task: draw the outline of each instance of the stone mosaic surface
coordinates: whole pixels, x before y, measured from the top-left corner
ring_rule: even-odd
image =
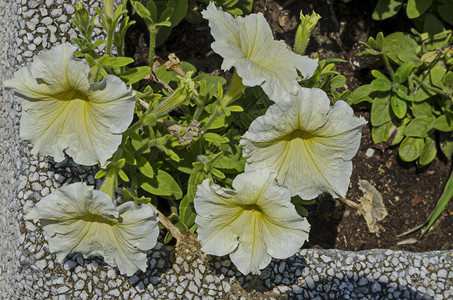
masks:
[[[75,1],[51,0],[2,0],[0,4],[0,82],[0,185],[2,189],[0,200],[0,299],[260,299],[453,299],[453,251],[438,251],[420,254],[387,250],[376,250],[357,252],[348,252],[333,250],[302,250],[294,256],[285,260],[273,261],[258,278],[253,276],[243,276],[232,264],[227,257],[219,258],[206,257],[191,247],[177,253],[173,247],[158,244],[148,255],[148,268],[146,272],[138,272],[130,277],[124,277],[114,268],[108,266],[98,257],[85,259],[77,253],[68,256],[63,264],[56,262],[54,254],[50,254],[39,223],[24,221],[23,216],[40,199],[59,187],[72,182],[84,181],[91,185],[101,185],[93,177],[97,169],[78,166],[69,160],[56,164],[50,158],[30,156],[28,145],[19,141],[19,120],[21,109],[10,93],[3,89],[2,80],[12,77],[13,72],[30,60],[41,50],[69,40],[77,34],[69,21]],[[84,0],[91,9],[101,4],[97,0]]]

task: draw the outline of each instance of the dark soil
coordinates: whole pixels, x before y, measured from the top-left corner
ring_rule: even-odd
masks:
[[[358,179],[367,180],[381,193],[389,215],[380,223],[383,230],[379,236],[369,232],[365,220],[356,210],[327,195],[318,196],[317,203],[307,207],[309,211],[308,219],[312,226],[309,242],[303,247],[323,249],[333,248],[345,250],[361,250],[375,248],[384,248],[414,251],[423,251],[453,249],[453,202],[452,200],[432,228],[420,241],[399,245],[398,242],[419,237],[420,231],[404,237],[396,237],[400,234],[426,221],[442,192],[451,170],[451,162],[441,157],[436,158],[430,165],[422,169],[416,167],[414,163],[404,163],[398,157],[398,148],[384,145],[375,145],[371,140],[369,124],[363,128],[361,147],[353,161],[354,167],[347,199],[357,202],[363,194],[358,187]],[[370,71],[374,66],[375,58],[367,56],[356,56],[364,48],[360,43],[381,31],[387,34],[397,31],[408,32],[412,24],[402,13],[387,21],[380,22],[371,20],[371,13],[377,1],[365,1],[353,0],[349,2],[328,0],[324,1],[307,0],[303,1],[296,0],[276,1],[254,0],[254,12],[262,12],[270,24],[276,39],[284,40],[288,45],[293,45],[295,32],[299,21],[299,13],[302,8],[304,14],[310,14],[314,9],[322,18],[314,31],[306,53],[312,55],[317,51],[321,59],[333,57],[345,59],[348,63],[336,63],[337,70],[347,78],[346,88],[352,90],[371,81]],[[199,72],[220,75],[225,74],[220,69],[222,58],[211,51],[210,45],[213,41],[206,21],[194,25],[184,21],[177,26],[164,46],[158,48],[156,54],[165,59],[170,52],[174,53],[182,60],[187,61],[196,66]],[[142,46],[137,49],[128,49],[129,55],[134,54],[139,65],[147,65],[147,38],[145,29],[134,32],[130,46],[139,41]],[[369,120],[369,107],[354,107],[355,112]],[[370,158],[365,154],[370,149],[375,151]]]

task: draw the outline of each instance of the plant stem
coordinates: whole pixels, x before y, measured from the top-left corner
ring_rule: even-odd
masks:
[[[112,45],[113,41],[113,29],[111,28],[109,28],[107,36],[107,37],[106,54],[110,56],[111,52]]]
[[[195,112],[193,116],[193,119],[198,121],[199,118],[204,108],[204,104],[202,103],[200,104],[198,104]]]
[[[150,33],[150,37],[149,54],[149,65],[151,69],[153,71],[154,57],[155,50],[156,38],[158,30],[156,28],[152,27],[148,28],[148,29]]]
[[[447,93],[446,95],[443,90],[434,87],[426,84],[425,82],[421,80],[416,76],[411,75],[413,79],[415,79],[419,84],[419,86],[422,86],[427,89],[433,92],[447,97]]]

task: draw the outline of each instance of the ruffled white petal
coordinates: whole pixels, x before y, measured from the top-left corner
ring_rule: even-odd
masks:
[[[204,18],[208,20],[211,28],[211,33],[215,40],[211,46],[213,50],[224,58],[222,69],[227,70],[234,66],[238,74],[242,79],[243,85],[252,86],[260,85],[271,100],[277,102],[291,94],[296,93],[299,86],[297,82],[298,76],[296,69],[306,78],[310,77],[317,68],[317,59],[311,59],[305,56],[300,56],[288,50],[284,42],[274,40],[270,27],[261,13],[251,15],[244,17],[233,17],[211,3],[202,13]]]
[[[5,87],[13,90],[21,101],[23,108],[20,130],[21,138],[33,144],[32,154],[52,155],[57,162],[64,159],[64,151],[73,158],[76,163],[90,165],[98,163],[104,164],[116,150],[121,141],[121,133],[126,130],[132,120],[135,102],[134,92],[130,89],[117,77],[108,74],[100,83],[90,84],[88,80],[89,66],[73,57],[72,54],[76,48],[68,44],[62,44],[50,50],[44,51],[36,57],[31,65],[23,68],[16,72],[13,79],[5,81]]]
[[[352,158],[356,153],[360,143],[361,129],[366,122],[363,118],[356,118],[348,104],[340,100],[330,108],[328,96],[321,90],[300,88],[297,96],[293,96],[270,107],[265,115],[256,119],[241,139],[240,144],[243,148],[243,154],[247,159],[247,170],[252,170],[258,168],[268,168],[277,173],[278,182],[288,187],[292,195],[298,195],[304,199],[311,199],[323,192],[327,192],[336,197],[346,195],[352,170]]]
[[[197,233],[202,246],[202,250],[206,253],[221,256],[231,253],[238,246],[238,235],[231,230],[231,223],[241,214],[241,208],[236,206],[234,202],[235,192],[228,190],[224,191],[217,185],[209,185],[209,179],[205,179],[198,187],[194,203],[197,214],[195,221],[198,226]]]
[[[129,202],[115,208],[112,201],[108,195],[100,191],[94,190],[83,183],[75,183],[61,188],[44,198],[26,215],[24,219],[40,219],[44,232],[49,243],[49,250],[55,254],[60,262],[71,252],[79,252],[85,256],[99,255],[103,256],[106,262],[119,268],[121,272],[129,276],[140,269],[146,271],[146,254],[149,249],[153,248],[157,241],[158,233],[157,218],[151,207],[147,206],[138,207]]]
[[[260,270],[267,266],[273,257],[280,258],[286,258],[294,254],[308,238],[309,225],[307,221],[298,215],[290,201],[290,193],[285,187],[278,185],[275,179],[275,174],[267,170],[256,170],[258,171],[238,175],[233,182],[234,191],[221,189],[218,185],[210,184],[208,178],[199,185],[194,202],[197,213],[196,222],[198,226],[198,238],[202,245],[202,250],[207,253],[221,256],[229,254],[232,261],[243,274],[253,273],[258,275]]]

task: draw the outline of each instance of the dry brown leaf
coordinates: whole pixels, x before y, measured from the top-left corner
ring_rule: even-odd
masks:
[[[364,217],[366,221],[368,228],[371,233],[375,233],[378,237],[380,231],[378,222],[382,221],[388,214],[383,201],[382,195],[377,191],[375,187],[371,185],[368,181],[364,180],[359,180],[359,187],[364,194],[359,200],[361,208],[360,210]]]

